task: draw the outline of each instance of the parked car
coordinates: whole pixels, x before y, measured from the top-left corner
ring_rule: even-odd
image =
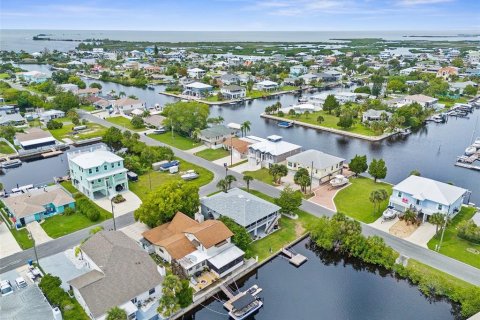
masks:
[[[0,291],[2,296],[6,296],[13,293],[13,288],[9,280],[4,280],[0,281]]]
[[[166,129],[164,127],[160,127],[158,128],[153,130],[153,133],[156,134],[161,134],[166,133]]]
[[[175,166],[179,166],[180,162],[181,161],[175,160],[168,162],[160,166],[160,170],[163,171],[169,171],[170,168]]]
[[[129,181],[134,181],[132,182],[138,181],[138,175],[135,173],[131,171],[128,171],[127,173],[127,177]]]
[[[15,281],[17,288],[24,288],[28,286],[28,285],[24,278],[22,277],[17,277]]]

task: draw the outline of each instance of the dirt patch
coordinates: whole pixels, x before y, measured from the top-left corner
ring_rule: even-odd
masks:
[[[412,224],[406,225],[408,224],[404,221],[398,221],[389,229],[389,233],[396,236],[401,238],[405,238],[411,235],[418,227],[416,224]]]
[[[305,230],[305,229],[300,222],[296,222],[295,227],[295,233],[297,237],[304,234]]]

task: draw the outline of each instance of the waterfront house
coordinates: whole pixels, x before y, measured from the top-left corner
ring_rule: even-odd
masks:
[[[440,77],[448,81],[449,80],[450,80],[452,76],[454,76],[458,75],[458,68],[450,66],[445,67],[441,68],[437,71],[436,77]]]
[[[72,196],[59,185],[54,185],[38,189],[31,189],[27,190],[23,193],[11,194],[6,198],[2,198],[2,201],[7,211],[17,227],[22,227],[31,222],[48,218],[54,215],[63,213],[66,208],[75,208],[75,201]]]
[[[14,127],[20,126],[24,126],[28,125],[28,123],[24,117],[19,113],[12,113],[10,114],[0,114],[0,126],[16,126]]]
[[[286,160],[289,173],[293,176],[301,168],[307,169],[311,175],[312,179],[312,185],[316,183],[320,184],[321,183],[330,180],[335,175],[342,174],[343,166],[345,159],[340,158],[317,150],[310,149],[287,158]]]
[[[334,75],[327,73],[322,73],[324,72],[316,74],[318,78],[318,80],[321,80],[323,82],[333,82],[337,80],[337,77]]]
[[[71,180],[73,186],[92,200],[104,197],[110,197],[122,191],[128,190],[128,182],[126,172],[128,171],[123,164],[123,158],[120,157],[102,147],[103,148],[93,149],[85,151],[75,151],[67,153],[69,167]]]
[[[227,99],[238,99],[245,98],[246,96],[246,88],[238,85],[229,85],[221,87],[220,91],[223,96]]]
[[[254,86],[255,89],[261,91],[273,91],[278,89],[279,87],[278,83],[268,80],[263,80],[263,81],[256,83]]]
[[[137,109],[144,110],[146,109],[146,103],[140,100],[127,97],[125,98],[118,99],[113,102],[114,109],[115,108],[120,112],[129,115],[133,110]]]
[[[438,103],[438,99],[421,94],[417,94],[413,95],[408,95],[404,97],[404,103],[407,104],[417,103],[424,107],[425,108],[435,108]]]
[[[197,97],[199,98],[208,95],[213,89],[214,88],[210,85],[199,82],[195,82],[184,85],[185,89],[182,94]]]
[[[48,80],[49,79],[48,75],[42,72],[38,71],[30,71],[26,72],[21,72],[17,74],[17,78],[24,81],[28,83],[42,83]]]
[[[22,132],[17,132],[14,139],[14,144],[19,146],[25,150],[31,150],[39,148],[44,148],[54,146],[57,142],[55,138],[47,131],[37,128],[30,128]]]
[[[188,69],[187,72],[189,78],[198,79],[200,79],[204,77],[206,73],[206,71],[202,69],[198,68],[190,68],[192,69]]]
[[[394,207],[396,211],[405,212],[408,208],[416,211],[423,220],[427,220],[429,216],[438,212],[453,217],[459,212],[464,201],[469,192],[465,189],[455,186],[420,176],[412,175],[393,187],[393,191],[389,201],[389,205]]]
[[[197,273],[201,272],[207,268],[214,272],[219,277],[223,277],[244,264],[244,252],[234,245],[231,241],[233,234],[221,221],[215,220],[211,220],[203,221],[203,217],[199,215],[200,222],[194,220],[181,212],[177,212],[171,221],[156,227],[143,233],[142,235],[148,247],[153,247],[155,253],[168,263],[174,263],[182,268],[183,273],[188,276],[192,276]]]
[[[334,80],[336,81],[340,80],[342,75],[341,72],[334,70],[327,70],[325,71],[324,72],[324,73],[336,79]]]
[[[238,188],[233,188],[228,191],[228,193],[222,192],[201,199],[201,213],[207,219],[217,219],[223,216],[228,217],[247,230],[253,238],[265,236],[272,232],[278,223],[280,216],[280,207],[251,194]]]
[[[246,159],[248,155],[248,149],[251,142],[244,140],[246,139],[240,138],[235,137],[231,139],[226,139],[223,143],[224,147],[228,150],[232,150],[232,156],[237,159]]]
[[[309,103],[301,103],[303,104],[294,105],[289,107],[281,108],[281,111],[287,114],[292,110],[297,114],[302,114],[306,112],[307,111],[311,113],[311,112],[320,111],[322,108],[320,106]]]
[[[222,125],[214,125],[205,129],[201,130],[198,138],[208,147],[213,149],[217,149],[222,147],[224,142],[229,139],[234,137],[238,132],[238,130],[230,128],[226,126]]]
[[[301,152],[301,146],[284,141],[282,137],[277,135],[272,135],[267,137],[267,139],[250,145],[249,150],[248,159],[250,164],[254,166],[260,165],[262,167],[269,168],[273,164],[283,163],[288,157]]]
[[[306,66],[300,65],[290,66],[290,71],[289,73],[291,77],[297,77],[307,73],[308,72],[308,68]]]
[[[309,73],[305,74],[304,74],[298,77],[301,79],[303,79],[303,80],[305,84],[309,84],[313,81],[317,81],[319,78],[320,77],[316,74]]]
[[[58,85],[58,86],[61,90],[65,92],[69,92],[76,93],[79,89],[78,85],[74,84],[67,83],[66,84],[62,84]]]
[[[97,88],[87,88],[83,89],[78,89],[76,92],[76,93],[79,97],[83,97],[96,96],[100,93],[101,90]]]
[[[234,74],[225,74],[221,76],[220,77],[220,82],[224,85],[226,86],[231,85],[235,85],[240,83],[240,78],[238,75]]]
[[[68,283],[76,299],[91,319],[104,320],[109,310],[115,307],[119,307],[125,311],[128,319],[158,319],[157,311],[158,301],[162,294],[162,284],[165,273],[163,268],[158,266],[146,252],[142,250],[136,242],[120,231],[101,231],[88,238],[81,244],[79,257],[84,261],[84,265],[87,270],[84,274],[72,279]]]
[[[476,87],[478,86],[476,82],[470,81],[467,81],[463,82],[458,82],[450,83],[450,90],[460,94],[463,94],[464,89],[469,85]]]
[[[39,116],[42,121],[47,122],[50,120],[59,118],[64,117],[65,117],[65,112],[60,110],[50,109],[51,110],[47,110],[41,113]]]
[[[370,109],[362,113],[362,122],[379,121],[381,120],[388,121],[392,115],[391,113],[384,110],[380,110]]]

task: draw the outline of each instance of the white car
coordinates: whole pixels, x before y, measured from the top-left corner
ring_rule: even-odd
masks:
[[[2,280],[1,282],[0,280],[0,291],[2,296],[6,296],[13,293],[13,288],[11,285],[10,281],[6,280]]]
[[[28,285],[24,278],[22,277],[17,277],[15,281],[17,288],[24,288],[28,286]]]

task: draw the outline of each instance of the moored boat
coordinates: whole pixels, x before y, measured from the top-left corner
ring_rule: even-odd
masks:
[[[280,121],[282,122],[278,122],[277,125],[280,127],[285,128],[289,128],[293,126],[293,122],[287,121]]]
[[[1,163],[1,167],[4,168],[13,168],[18,167],[22,165],[22,161],[19,159],[14,159],[10,160],[7,160]]]
[[[464,155],[470,156],[476,153],[477,149],[477,148],[472,145],[473,146],[470,146],[466,148],[464,153],[466,154]]]

